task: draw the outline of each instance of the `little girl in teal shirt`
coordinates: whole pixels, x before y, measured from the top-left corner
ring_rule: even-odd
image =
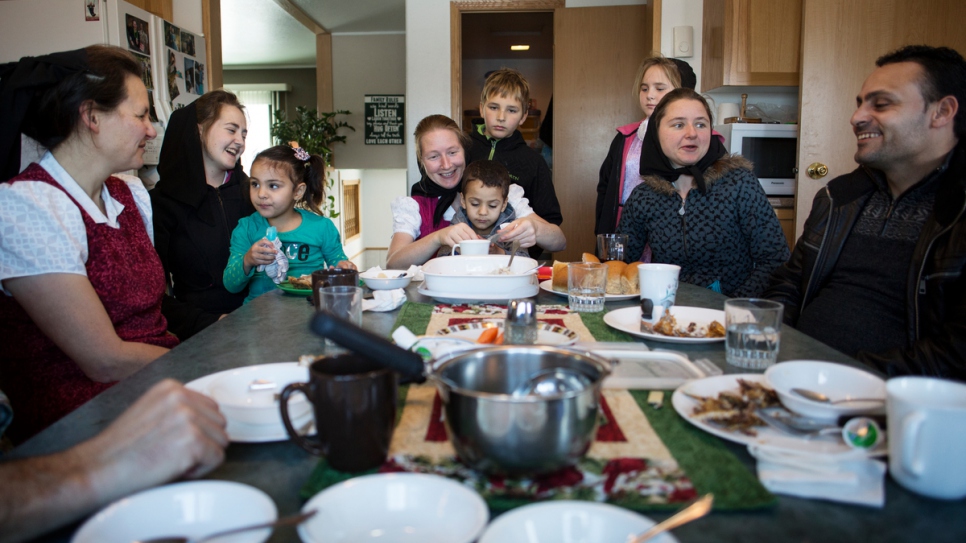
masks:
[[[284,251],[288,261],[288,276],[298,277],[326,267],[336,266],[340,268],[356,269],[355,265],[347,259],[340,241],[340,236],[332,221],[322,216],[320,206],[324,199],[324,161],[319,155],[312,155],[297,146],[278,145],[265,150],[257,155],[251,167],[250,184],[250,197],[256,213],[241,219],[232,234],[229,260],[223,276],[224,286],[231,292],[239,292],[249,285],[249,293],[245,303],[264,293],[276,289],[276,280],[261,270],[275,263],[278,250]],[[275,227],[281,250],[265,236],[269,227]]]

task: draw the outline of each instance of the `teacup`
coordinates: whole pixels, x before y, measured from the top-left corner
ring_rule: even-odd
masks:
[[[889,455],[889,467],[892,477],[900,484],[911,491],[930,497],[944,499],[960,499],[966,497],[966,400],[966,384],[934,378],[918,377],[891,378],[886,384]]]
[[[336,286],[347,286],[354,287],[359,285],[359,272],[355,270],[339,268],[329,268],[314,271],[311,275],[312,281],[312,292],[313,304],[316,309],[320,308],[319,294],[319,289],[323,287]]]
[[[460,254],[465,256],[468,255],[485,255],[489,254],[490,241],[485,239],[476,239],[474,240],[465,240],[459,243],[454,248],[454,253],[457,248]]]
[[[398,375],[389,369],[356,354],[349,353],[333,357],[320,358],[309,367],[309,383],[290,383],[281,393],[279,403],[282,420],[288,434],[295,443],[312,454],[323,456],[334,469],[347,472],[358,472],[381,466],[386,459],[395,422]],[[290,396],[300,390],[313,405],[318,438],[312,439],[299,435],[291,421],[288,405]]]

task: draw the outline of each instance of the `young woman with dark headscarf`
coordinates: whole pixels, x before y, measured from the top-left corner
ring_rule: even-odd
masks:
[[[712,136],[710,108],[704,98],[691,89],[679,88],[668,93],[656,107],[643,141],[640,165],[641,184],[636,187],[625,204],[617,232],[629,235],[627,263],[632,263],[648,243],[653,251],[652,262],[680,265],[680,281],[713,289],[730,297],[751,297],[760,295],[767,285],[771,273],[789,258],[789,250],[777,218],[749,162],[741,155],[729,155],[718,138]]]
[[[240,219],[255,212],[248,197],[247,178],[238,159],[244,150],[247,125],[243,107],[233,93],[218,90],[207,93],[191,104],[173,112],[164,138],[158,168],[160,179],[150,195],[154,211],[155,245],[168,277],[171,295],[165,297],[162,310],[169,323],[169,329],[184,341],[240,306],[247,295],[247,289],[232,294],[222,285],[223,272],[228,262],[231,234]]]
[[[10,428],[10,437],[17,443],[36,433],[118,381],[140,369],[178,344],[159,309],[165,286],[163,270],[152,244],[151,211],[148,194],[139,178],[113,173],[142,167],[145,142],[157,135],[149,119],[149,96],[141,78],[141,66],[131,54],[117,47],[91,46],[84,49],[40,57],[28,57],[0,67],[0,181],[0,232],[0,343],[0,379],[17,413]],[[20,132],[33,138],[50,151],[18,174]]]

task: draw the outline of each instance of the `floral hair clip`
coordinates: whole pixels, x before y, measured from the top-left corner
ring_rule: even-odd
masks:
[[[309,161],[310,155],[307,151],[300,147],[296,141],[288,142],[293,149],[296,158],[304,162]]]

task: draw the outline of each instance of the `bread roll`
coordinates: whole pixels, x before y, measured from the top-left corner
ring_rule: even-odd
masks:
[[[587,263],[600,263],[600,260],[594,255],[590,253],[583,253],[582,256],[582,262]]]
[[[607,273],[606,294],[624,294],[622,283],[622,274],[627,266],[624,262],[616,260],[604,262],[608,269]]]
[[[640,292],[638,262],[636,262],[626,266],[622,274],[621,282],[624,294],[639,294]]]
[[[569,292],[568,285],[568,263],[564,262],[554,261],[552,269],[552,290],[560,292]]]

